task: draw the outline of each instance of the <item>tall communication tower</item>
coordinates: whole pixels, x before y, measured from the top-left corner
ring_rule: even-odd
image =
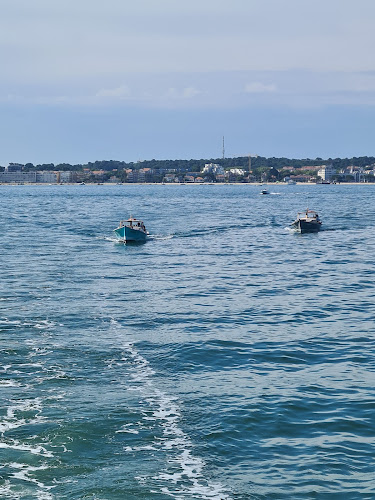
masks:
[[[222,148],[222,158],[225,159],[225,148],[224,137],[223,135]]]
[[[248,157],[249,160],[248,165],[249,172],[251,172],[251,159],[252,157],[257,158],[258,156],[259,155],[255,155],[249,154]]]

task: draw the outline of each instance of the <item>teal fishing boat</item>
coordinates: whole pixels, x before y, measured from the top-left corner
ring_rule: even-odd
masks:
[[[120,221],[119,226],[114,231],[119,240],[120,241],[125,243],[132,242],[137,242],[141,243],[146,241],[148,233],[142,220],[137,219],[131,216],[128,220],[124,220]]]

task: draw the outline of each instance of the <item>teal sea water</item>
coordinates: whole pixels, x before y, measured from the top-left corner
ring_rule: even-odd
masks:
[[[375,291],[375,186],[272,186],[270,196],[260,196],[260,187],[250,186],[0,186],[1,213],[0,220],[1,264],[0,299],[0,499],[182,500],[203,499],[237,500],[302,499],[375,499],[375,336],[374,313]],[[149,242],[140,246],[117,244],[111,230],[131,214],[143,219],[150,234]],[[325,225],[319,234],[298,235],[287,229],[297,212],[307,208],[317,209]]]

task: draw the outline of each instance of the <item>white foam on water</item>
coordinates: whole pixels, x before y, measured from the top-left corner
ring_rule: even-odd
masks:
[[[50,493],[46,491],[38,491],[36,494],[38,500],[53,500],[55,497]]]
[[[19,412],[32,411],[41,412],[41,411],[43,407],[42,400],[40,397],[35,397],[37,398],[29,399],[18,402],[14,405],[9,407],[7,410],[7,415],[10,417],[14,417],[15,413],[15,412]]]
[[[132,447],[128,446],[124,447],[124,450],[128,452],[141,451],[157,451],[158,449],[158,448],[152,445],[146,445],[142,446],[134,446]]]
[[[46,465],[42,465],[38,467],[33,467],[26,464],[14,463],[10,463],[6,466],[16,470],[12,474],[13,478],[26,483],[30,483],[38,487],[40,489],[35,492],[34,487],[31,491],[27,486],[20,491],[19,485],[14,486],[8,478],[1,487],[0,485],[0,499],[10,498],[12,500],[17,500],[25,498],[36,498],[39,500],[54,500],[55,496],[51,494],[49,490],[50,490],[56,486],[48,486],[30,476],[30,474],[36,471],[47,469]],[[17,491],[13,491],[15,487]]]
[[[9,380],[5,379],[4,380],[0,380],[0,387],[20,387],[22,384],[13,380]]]
[[[205,478],[204,472],[205,462],[200,458],[193,455],[194,444],[180,426],[182,417],[179,405],[178,398],[169,395],[154,386],[153,377],[156,373],[148,361],[139,353],[131,342],[127,342],[124,346],[126,354],[121,360],[129,362],[130,356],[131,384],[128,390],[138,390],[151,408],[152,414],[142,417],[147,421],[152,421],[161,426],[163,437],[151,445],[142,446],[124,447],[125,452],[151,450],[163,450],[170,454],[168,461],[174,471],[172,474],[167,470],[161,471],[158,475],[153,477],[154,480],[171,483],[171,487],[161,487],[160,491],[175,498],[188,499],[194,498],[201,499],[229,500],[230,498],[223,485],[212,482]],[[116,327],[120,324],[112,318],[111,324]],[[123,426],[118,432],[124,432],[127,427]]]
[[[45,330],[43,329],[50,329],[56,326],[56,323],[50,320],[46,319],[46,320],[39,321],[38,323],[34,324],[34,328]]]
[[[13,500],[17,500],[21,499],[21,493],[16,493],[12,491],[12,487],[10,481],[6,480],[3,485],[0,486],[0,498],[2,499],[9,498]]]
[[[10,320],[7,318],[3,319],[0,319],[0,328],[2,325],[6,326],[13,325],[11,326],[19,327],[23,326],[20,320]]]
[[[63,392],[59,394],[52,394],[46,397],[45,399],[48,400],[62,400],[66,396],[66,392]]]
[[[41,443],[37,435],[32,436],[29,430],[32,426],[47,422],[48,418],[43,415],[44,403],[49,400],[61,399],[65,396],[54,389],[51,394],[39,397],[18,400],[6,399],[3,403],[3,407],[6,413],[0,417],[0,450],[3,455],[12,457],[12,463],[7,465],[14,471],[0,488],[0,498],[22,499],[26,498],[36,498],[42,500],[51,500],[55,497],[48,491],[55,486],[48,486],[39,481],[37,472],[48,468],[49,460],[55,458],[55,450],[50,448],[57,448],[64,453],[70,451],[63,445],[58,447],[48,443]],[[53,379],[65,377],[66,373],[57,366],[47,367],[42,359],[52,353],[51,349],[40,345],[40,335],[48,335],[48,330],[54,327],[55,323],[47,319],[35,321],[11,321],[7,320],[2,324],[34,329],[34,338],[29,338],[24,341],[24,345],[28,347],[28,354],[23,363],[17,364],[17,371],[12,364],[3,365],[0,370],[9,377],[0,381],[0,388],[22,386],[27,395],[28,388],[33,388],[43,379],[39,376],[45,374],[45,379]],[[15,429],[24,427],[27,426],[28,433],[28,439],[15,439],[8,433]],[[24,384],[10,378],[18,374],[28,373],[34,377],[31,384]],[[28,462],[27,455],[35,465],[35,461],[39,461],[39,466],[31,466],[24,462]],[[25,484],[20,490],[20,481]],[[40,331],[39,336],[35,335],[35,331]]]
[[[56,324],[56,323],[48,319],[36,321],[27,321],[15,320],[11,320],[8,318],[3,318],[5,319],[0,319],[0,328],[2,325],[7,326],[14,326],[18,328],[25,327],[31,327],[39,329],[50,329],[57,325]]]
[[[35,363],[22,363],[17,366],[22,367],[27,367],[38,368],[42,368],[45,366],[41,363],[37,362]]]
[[[5,419],[2,421],[0,421],[0,433],[3,434],[8,431],[22,426],[26,424],[26,422],[24,419],[20,419],[14,422],[9,421]],[[1,446],[1,442],[0,444]]]
[[[30,357],[41,356],[45,356],[52,353],[54,351],[45,348],[35,347],[34,348],[33,346],[32,351],[29,355]],[[35,344],[35,341],[29,340],[30,341],[25,341],[26,344],[31,345]]]
[[[174,236],[174,234],[164,235],[160,235],[154,234],[156,235],[149,235],[149,239],[151,240],[160,241],[164,241],[172,239]]]
[[[14,441],[8,443],[2,442],[0,442],[0,449],[10,449],[23,451],[27,451],[35,455],[39,455],[45,457],[52,458],[54,455],[49,451],[45,448],[40,445],[38,445],[34,446],[25,444],[20,444],[20,442],[16,440],[12,440]]]
[[[165,235],[161,235],[151,234],[152,235],[148,235],[147,239],[149,240],[158,241],[164,241],[172,239],[174,236],[174,234]],[[123,241],[116,237],[110,236],[98,236],[97,239],[107,241],[112,243],[116,243],[123,244]]]
[[[7,465],[17,471],[12,473],[12,477],[19,480],[32,483],[33,483],[43,490],[36,492],[38,498],[42,499],[49,500],[54,498],[52,494],[47,491],[54,488],[56,486],[47,486],[43,483],[30,476],[30,474],[37,471],[49,469],[46,465],[36,466],[31,466],[27,464],[19,463],[11,463]]]
[[[222,485],[207,480],[204,476],[204,472],[205,462],[200,458],[193,455],[193,444],[190,439],[179,426],[179,422],[181,417],[177,399],[167,395],[161,391],[155,390],[155,398],[148,398],[148,402],[160,407],[153,412],[155,419],[161,421],[165,438],[162,442],[161,447],[165,450],[173,450],[175,453],[169,463],[174,463],[178,471],[171,473],[167,471],[162,472],[153,479],[161,479],[172,483],[179,487],[171,489],[165,488],[162,492],[174,495],[184,495],[184,497],[191,498],[193,494],[198,498],[211,498],[223,500],[229,498]]]
[[[66,377],[67,375],[67,373],[66,372],[62,370],[58,370],[53,374],[45,376],[42,376],[38,377],[35,379],[37,383],[41,383],[50,380],[58,380]]]
[[[6,432],[13,429],[29,424],[37,424],[45,421],[45,418],[40,415],[40,413],[42,410],[42,404],[40,398],[36,398],[31,400],[26,400],[10,406],[7,409],[7,413],[0,422],[0,432],[2,435]],[[22,415],[21,417],[17,416],[19,413],[32,411],[36,413],[34,417],[26,419]]]
[[[115,243],[119,242],[119,239],[113,236],[97,236],[96,239],[112,242],[116,242]]]
[[[32,476],[33,473],[38,471],[45,470],[49,468],[45,463],[38,466],[32,466],[26,463],[12,462],[4,465],[15,471],[9,476],[17,480],[33,484],[40,489],[32,492],[28,490],[18,494],[18,492],[13,491],[13,488],[19,488],[17,484],[12,484],[12,481],[8,480],[2,488],[0,486],[0,498],[10,498],[14,499],[23,498],[29,498],[32,494],[36,495],[35,498],[46,500],[51,500],[55,497],[48,491],[56,486],[48,486],[43,483]],[[35,446],[23,444],[16,440],[12,440],[8,442],[0,442],[0,449],[10,449],[25,452],[29,452],[33,455],[37,455],[43,458],[51,458],[55,457],[52,453],[42,446]]]
[[[24,456],[25,452],[33,456],[41,457],[41,459],[54,458],[54,454],[43,445],[21,442],[20,440],[7,437],[7,432],[15,429],[46,422],[47,419],[41,414],[43,409],[43,402],[42,398],[38,397],[37,398],[29,399],[10,404],[6,410],[6,414],[0,421],[0,450],[7,450],[22,453],[18,456]],[[47,487],[41,483],[29,477],[29,472],[40,470],[46,468],[46,466],[31,468],[24,464],[20,463],[11,463],[12,467],[18,471],[13,474],[14,479],[20,479],[33,482],[38,486],[46,489]],[[11,482],[9,482],[9,494],[5,491],[4,495],[0,494],[0,498],[4,498],[6,494],[11,498],[18,498],[13,495]],[[51,497],[45,496],[46,499]]]
[[[135,434],[139,434],[139,431],[133,428],[131,428],[132,424],[125,424],[125,425],[120,428],[120,429],[115,432],[118,433],[126,433]]]

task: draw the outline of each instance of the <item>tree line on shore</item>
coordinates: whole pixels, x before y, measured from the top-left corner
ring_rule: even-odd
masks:
[[[137,162],[129,162],[113,160],[103,160],[81,164],[75,164],[63,163],[55,164],[51,163],[41,164],[25,163],[23,171],[80,171],[85,169],[94,170],[117,171],[129,169],[135,170],[148,168],[153,169],[173,170],[177,172],[200,172],[206,163],[216,163],[221,165],[224,169],[235,168],[241,168],[248,171],[250,164],[253,171],[263,170],[268,168],[279,170],[286,167],[290,167],[294,169],[310,166],[313,168],[325,164],[331,165],[336,169],[342,169],[352,165],[363,168],[369,165],[375,164],[375,157],[368,157],[368,156],[348,158],[337,158],[293,159],[282,157],[272,157],[268,158],[260,156],[251,157],[247,156],[241,157],[208,159],[172,160],[145,160]]]

